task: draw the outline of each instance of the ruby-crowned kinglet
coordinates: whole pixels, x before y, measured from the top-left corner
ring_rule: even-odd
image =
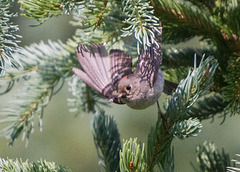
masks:
[[[104,45],[100,45],[92,44],[88,47],[83,45],[77,46],[77,56],[83,70],[74,67],[73,70],[78,76],[81,79],[91,87],[113,102],[120,104],[125,104],[134,109],[144,109],[154,104],[159,98],[163,91],[169,95],[177,86],[177,84],[169,81],[164,80],[164,75],[160,68],[162,62],[161,41],[161,35],[162,31],[160,26],[159,30],[156,34],[157,41],[153,42],[150,47],[145,50],[142,48],[139,56],[138,57],[138,62],[135,71],[132,71],[132,58],[124,51],[116,49],[110,50],[109,56]]]

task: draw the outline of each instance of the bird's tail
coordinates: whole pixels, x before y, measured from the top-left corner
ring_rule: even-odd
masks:
[[[173,91],[174,92],[175,91],[178,85],[179,84],[171,81],[165,80],[164,83],[164,87],[163,92],[166,94],[171,95]]]

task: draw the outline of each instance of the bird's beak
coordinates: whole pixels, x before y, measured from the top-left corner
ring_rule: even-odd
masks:
[[[113,93],[113,98],[108,101],[112,101],[110,102],[114,101],[116,99],[123,97],[122,96],[122,94],[120,93]]]
[[[122,96],[122,94],[120,93],[113,93],[113,97],[116,98],[121,98]]]

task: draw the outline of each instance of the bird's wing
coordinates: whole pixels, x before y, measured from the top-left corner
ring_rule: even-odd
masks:
[[[144,80],[148,81],[150,86],[153,87],[154,83],[155,84],[157,77],[159,68],[160,68],[162,61],[161,43],[162,37],[162,32],[161,27],[159,27],[159,31],[156,33],[155,34],[156,38],[156,42],[152,43],[150,48],[149,46],[145,51],[143,47],[142,48],[140,54],[138,57],[138,62],[137,67],[135,71],[135,73],[141,76],[141,80],[144,81]]]
[[[125,52],[121,50],[116,49],[112,49],[111,51],[110,49],[110,62],[111,70],[112,85],[114,90],[117,90],[117,87],[118,83],[123,77],[132,73],[132,58]]]
[[[111,88],[107,85],[111,84],[110,63],[108,54],[104,46],[102,45],[91,44],[90,47],[88,47],[84,45],[79,45],[77,48],[77,56],[83,71],[79,69],[75,68],[73,68],[73,70],[79,77],[81,79],[91,87],[101,93],[106,97],[109,97],[109,93],[113,91],[109,90]]]
[[[79,45],[77,48],[77,56],[81,66],[83,70],[77,68],[73,68],[73,70],[78,76],[81,79],[87,84],[91,87],[96,90],[100,93],[105,97],[114,101],[114,102],[120,104],[124,104],[119,100],[121,99],[114,98],[113,91],[114,91],[112,81],[112,76],[111,72],[114,71],[112,65],[111,58],[112,60],[112,54],[110,59],[110,57],[109,58],[106,48],[102,45],[92,44],[88,47],[84,45]],[[118,71],[123,71],[124,74],[127,71],[124,69],[120,70],[118,67]],[[117,60],[117,56],[113,58]]]

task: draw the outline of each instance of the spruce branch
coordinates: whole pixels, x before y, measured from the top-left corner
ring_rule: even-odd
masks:
[[[239,41],[240,32],[239,28],[240,22],[240,17],[239,19],[240,13],[239,11],[240,3],[238,0],[227,0],[229,1],[224,1],[216,3],[215,14],[215,16],[218,16],[218,22],[222,25],[224,26],[222,32],[229,36],[228,40],[229,39],[233,40],[232,41],[238,37],[238,43],[240,40]],[[236,46],[235,48],[237,48]],[[219,15],[220,14],[222,15]],[[239,51],[239,48],[238,49]]]
[[[191,39],[196,35],[195,30],[192,30],[188,28],[186,30],[186,26],[182,25],[176,25],[178,26],[172,25],[164,25],[163,43],[164,42],[170,44],[174,44],[187,41]]]
[[[226,81],[228,85],[223,88],[223,91],[224,97],[229,104],[228,105],[226,109],[227,109],[232,113],[240,113],[240,52],[239,54],[230,58],[228,62],[229,62],[227,69],[227,74]],[[233,82],[234,81],[236,82]]]
[[[74,10],[73,15],[74,21],[70,22],[74,26],[79,26],[73,38],[69,40],[67,44],[74,47],[76,43],[87,44],[93,42],[114,44],[125,39],[130,35],[134,35],[137,40],[138,54],[140,51],[140,45],[143,44],[143,47],[150,46],[150,44],[156,42],[154,32],[159,30],[159,22],[157,18],[153,15],[153,7],[146,1],[139,0],[137,1],[122,1],[122,4],[118,1],[86,1],[77,7],[77,10]],[[132,11],[132,7],[134,8],[134,12]]]
[[[195,53],[198,58],[196,59],[198,64],[201,60],[201,58],[205,53],[205,56],[219,56],[219,55],[214,48],[208,45],[210,44],[207,44],[207,45],[201,48],[177,48],[170,46],[172,47],[163,47],[163,63],[161,68],[164,70],[170,68],[176,68],[184,66],[185,67],[192,67],[192,65],[194,62],[193,54],[194,55]],[[165,32],[165,27],[164,30]]]
[[[156,164],[164,169],[165,168],[164,165],[166,161],[168,158],[170,147],[173,137],[169,132],[169,128],[168,123],[165,122],[167,121],[161,120],[163,118],[159,116],[157,122],[155,126],[156,127],[152,127],[148,136],[147,153],[147,171],[151,172]]]
[[[213,9],[216,5],[216,1],[214,0],[186,0],[197,6],[201,8],[206,9],[210,11],[214,10]]]
[[[58,0],[48,1],[50,0],[19,0],[20,5],[21,3],[21,8],[24,12],[22,15],[28,18],[33,19],[38,19],[36,20],[41,22],[38,24],[41,24],[51,17],[63,14],[63,12],[61,8],[61,5]]]
[[[154,1],[155,15],[159,17],[167,31],[163,33],[163,39],[165,42],[174,43],[188,39],[195,36],[201,36],[203,40],[205,40],[212,44],[218,48],[214,51],[219,54],[218,56],[219,65],[223,72],[218,71],[216,82],[221,84],[220,87],[225,86],[224,78],[227,72],[226,71],[227,66],[229,57],[233,56],[234,53],[240,51],[239,24],[239,1],[232,0],[228,1],[218,1],[214,2],[198,1],[191,1],[187,0],[183,1],[176,1],[158,0]],[[203,6],[208,8],[202,8]],[[232,81],[233,83],[236,81]]]
[[[182,121],[175,122],[170,131],[174,137],[178,137],[179,139],[183,139],[194,136],[197,136],[198,133],[201,132],[202,125],[201,124],[199,120],[195,118],[196,119],[189,118],[189,119]]]
[[[233,165],[227,167],[227,172],[239,172],[240,171],[239,164],[240,166],[240,161],[238,160],[240,156],[240,154],[236,154],[237,158],[238,159],[234,159],[230,160],[233,162]]]
[[[197,118],[200,120],[208,119],[211,118],[213,119],[215,115],[223,112],[225,117],[226,113],[225,111],[228,104],[220,94],[212,93],[209,94],[211,95],[206,96],[202,99],[200,99],[196,102],[195,106],[192,106],[188,112],[188,116],[193,118]]]
[[[68,168],[61,165],[57,165],[56,163],[52,162],[47,162],[46,160],[42,160],[42,158],[40,161],[34,162],[31,163],[27,161],[23,162],[22,159],[15,159],[17,160],[10,159],[6,159],[0,158],[0,171],[11,172],[19,172],[21,171],[26,172],[41,172],[45,171],[52,172],[70,172],[72,171]]]
[[[1,130],[0,134],[6,136],[9,140],[9,144],[12,145],[17,137],[23,132],[23,139],[26,139],[26,143],[27,143],[31,133],[33,132],[34,126],[34,117],[38,115],[39,121],[39,126],[42,131],[42,124],[43,110],[50,100],[52,96],[60,90],[65,78],[72,74],[72,67],[75,60],[70,57],[70,53],[64,49],[64,45],[60,42],[51,42],[50,40],[48,45],[42,42],[39,44],[34,44],[29,47],[23,48],[23,54],[15,54],[15,57],[19,59],[24,68],[14,73],[10,73],[5,76],[5,78],[10,78],[10,82],[16,82],[18,79],[23,78],[27,79],[24,83],[23,88],[14,96],[13,100],[9,102],[8,106],[1,110],[1,117],[0,123],[11,122],[9,126]],[[60,88],[56,90],[56,86],[62,82]],[[23,72],[25,71],[31,71],[29,72]]]
[[[18,15],[16,14],[10,13],[9,9],[10,9],[11,4],[9,0],[0,0],[0,76],[4,74],[6,70],[6,66],[8,65],[14,67],[20,67],[21,65],[13,55],[14,52],[19,52],[21,48],[18,46],[19,40],[21,37],[21,36],[16,34],[15,32],[19,30],[18,26],[13,24],[13,22],[9,22],[10,18],[15,17]]]
[[[35,19],[40,22],[39,23],[35,25],[31,25],[31,26],[35,26],[39,25],[43,23],[50,18],[54,16],[57,16],[65,14],[69,14],[72,9],[80,3],[78,2],[62,0],[19,0],[20,5],[21,3],[21,8],[24,12],[22,15],[28,18],[33,19]]]
[[[201,145],[197,146],[196,150],[197,156],[197,161],[199,164],[199,169],[193,166],[193,167],[195,170],[196,171],[203,171],[201,172],[209,171],[213,172],[226,171],[227,167],[230,165],[230,161],[229,154],[225,153],[224,149],[222,149],[222,152],[219,151],[215,145],[216,144],[204,142],[202,146]]]
[[[196,56],[195,54],[194,67],[193,71],[189,71],[188,75],[185,79],[180,82],[178,87],[171,97],[168,101],[168,106],[166,110],[166,113],[170,120],[173,121],[184,119],[188,118],[187,113],[195,102],[199,98],[206,94],[213,83],[213,77],[218,65],[217,61],[211,56],[204,60],[204,54],[198,68],[196,66]]]
[[[146,161],[144,143],[142,147],[141,145],[137,143],[137,138],[133,139],[131,138],[128,140],[124,141],[122,151],[120,151],[120,171],[123,172],[135,172],[146,171],[147,169]]]
[[[68,47],[67,47],[71,52],[75,52],[75,47],[79,44],[89,44],[93,42],[98,43],[108,43],[108,42],[112,45],[119,41],[121,34],[120,30],[122,27],[121,16],[122,16],[119,10],[121,8],[121,4],[117,1],[108,1],[104,0],[98,1],[91,1],[87,0],[89,1],[84,1],[79,4],[73,11],[73,17],[74,21],[71,21],[70,24],[77,28],[73,38],[68,39],[67,43]]]
[[[68,104],[70,107],[70,111],[79,113],[80,112],[95,112],[100,109],[100,106],[98,105],[103,105],[108,106],[106,105],[108,104],[103,101],[98,93],[86,84],[81,80],[80,80],[78,76],[74,75],[70,81],[68,82],[69,86],[69,90],[72,94],[74,98],[69,98],[68,100]]]
[[[177,43],[177,40],[183,40],[187,38],[188,39],[192,36],[202,35],[206,38],[215,38],[219,39],[223,38],[221,31],[221,29],[217,23],[215,18],[208,16],[211,16],[211,12],[210,12],[204,8],[197,6],[190,2],[182,1],[177,1],[169,0],[171,1],[163,0],[156,0],[155,2],[154,0],[155,6],[154,5],[155,11],[155,15],[157,15],[163,23],[167,25],[176,32],[180,34],[177,36],[181,38],[181,39],[177,38],[177,39],[176,42],[174,38],[170,35],[167,34],[170,32],[164,32],[163,36],[166,37],[172,38],[171,40],[167,40],[173,43]],[[185,28],[184,33],[189,33],[187,34],[182,34],[183,28]],[[162,39],[166,40],[165,38]],[[172,34],[171,31],[170,34]]]
[[[154,33],[159,31],[159,22],[158,18],[154,15],[154,10],[152,6],[150,5],[148,1],[144,0],[136,0],[128,1],[130,0],[125,0],[123,1],[122,2],[123,9],[123,13],[125,16],[125,20],[122,22],[128,25],[128,26],[123,28],[122,30],[123,34],[122,35],[123,37],[128,36],[135,34],[135,38],[137,39],[137,46],[138,54],[140,54],[140,49],[142,44],[144,50],[148,47],[155,43],[158,44],[155,37]]]
[[[101,108],[92,118],[91,124],[92,128],[92,132],[94,141],[97,151],[99,159],[99,164],[103,166],[106,172],[112,172],[119,171],[119,152],[121,148],[120,136],[117,127],[116,123],[113,119],[113,118],[107,115],[105,115],[105,113]]]
[[[200,131],[201,125],[197,120],[191,120],[187,114],[197,99],[206,94],[213,81],[213,76],[218,65],[217,61],[211,56],[204,60],[204,55],[198,67],[196,67],[196,56],[195,58],[194,67],[193,71],[189,71],[188,75],[185,79],[180,82],[176,90],[168,100],[168,104],[165,113],[159,112],[158,120],[155,127],[151,129],[148,138],[147,161],[148,167],[148,171],[153,171],[154,166],[159,163],[163,166],[168,154],[168,150],[170,149],[171,142],[175,134],[181,138],[185,137],[194,136]],[[180,131],[176,133],[175,131]]]
[[[160,163],[157,164],[159,169],[159,172],[167,172],[165,171],[170,172],[174,172],[175,170],[174,171],[175,166],[174,161],[174,150],[173,146],[171,149],[169,146],[168,154],[167,154],[164,162],[163,165]]]
[[[175,48],[171,47],[169,48],[167,47],[163,48],[163,66],[160,68],[164,71],[165,77],[165,78],[172,81],[179,82],[180,80],[181,79],[187,75],[187,70],[192,67],[192,65],[194,62],[193,54],[196,54],[197,57],[202,57],[204,53],[206,57],[207,56],[210,56],[219,57],[223,56],[218,52],[218,50],[214,48],[211,44],[205,44],[201,49],[199,48]],[[214,78],[214,84],[211,86],[210,91],[215,91],[213,92],[221,93],[221,89],[226,85],[224,78],[226,74],[223,70],[223,69],[219,67],[216,71]],[[197,63],[199,63],[201,59],[202,58],[197,58]]]

